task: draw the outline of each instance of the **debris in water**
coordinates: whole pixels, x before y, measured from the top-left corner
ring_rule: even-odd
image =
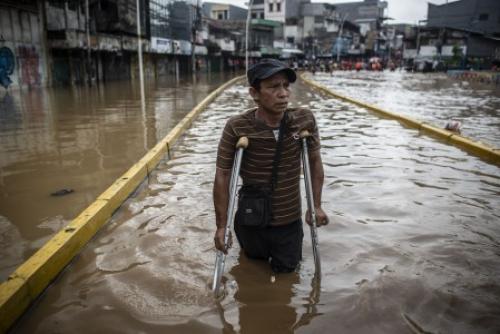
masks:
[[[63,196],[74,192],[74,190],[72,189],[63,189],[56,191],[50,194],[52,196]]]

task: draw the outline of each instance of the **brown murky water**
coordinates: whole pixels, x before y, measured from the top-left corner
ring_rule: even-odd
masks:
[[[500,329],[500,242],[500,177],[499,168],[488,164],[456,148],[433,140],[390,120],[377,118],[363,109],[322,96],[297,83],[294,90],[297,103],[313,109],[320,128],[326,177],[322,205],[331,218],[331,224],[319,231],[323,278],[321,287],[311,284],[314,269],[310,241],[306,232],[303,263],[297,273],[278,275],[274,284],[270,279],[272,274],[267,264],[248,260],[240,254],[237,244],[229,253],[224,284],[225,297],[217,302],[211,295],[210,284],[215,256],[213,244],[214,218],[211,196],[217,142],[226,118],[249,106],[245,87],[237,85],[228,90],[203,113],[175,148],[172,159],[161,164],[133,197],[128,199],[112,219],[21,320],[14,333],[98,332],[115,333],[420,333],[498,333]]]
[[[4,280],[15,268],[32,254],[57,231],[77,215],[116,179],[151,148],[187,113],[211,91],[227,80],[228,76],[201,76],[194,86],[189,78],[178,83],[167,78],[154,82],[147,83],[147,99],[145,113],[141,109],[138,85],[131,82],[116,82],[90,89],[85,87],[44,89],[28,91],[1,92],[0,97],[0,280]],[[60,189],[74,189],[73,193],[59,197],[49,196]]]
[[[403,71],[367,72],[336,71],[333,75],[322,73],[317,73],[311,78],[339,93],[380,107],[386,110],[406,115],[442,128],[451,120],[456,120],[462,122],[462,134],[475,140],[483,142],[496,148],[500,148],[500,86],[450,79],[444,74],[438,73],[434,74],[408,73]]]

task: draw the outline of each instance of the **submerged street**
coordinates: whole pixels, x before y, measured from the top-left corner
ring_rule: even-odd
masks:
[[[0,230],[2,236],[0,254],[0,277],[3,281],[19,265],[35,252],[54,234],[76,216],[121,175],[127,170],[162,138],[198,103],[210,92],[231,77],[218,74],[200,76],[194,85],[190,76],[178,82],[169,77],[147,83],[146,109],[142,111],[138,84],[133,81],[114,82],[96,87],[52,88],[23,91],[1,92],[0,99]],[[51,194],[63,190],[73,191],[62,196],[51,196]]]
[[[236,243],[229,253],[224,281],[224,297],[217,302],[210,291],[215,252],[213,245],[214,215],[211,195],[218,137],[227,118],[253,105],[243,84],[233,86],[207,108],[159,166],[23,317],[12,332],[19,333],[80,332],[85,331],[119,333],[294,333],[332,332],[367,333],[496,333],[500,329],[499,240],[500,174],[498,168],[454,147],[401,126],[397,121],[379,118],[362,108],[317,93],[300,81],[292,86],[293,105],[311,108],[319,124],[325,170],[323,205],[332,222],[318,231],[324,276],[320,286],[310,283],[314,272],[309,231],[305,229],[304,260],[298,272],[278,275],[274,284],[267,264],[247,260]],[[82,90],[54,92],[43,113],[34,111],[35,102],[19,99],[9,127],[1,128],[3,140],[11,146],[2,144],[2,226],[6,251],[10,262],[1,265],[5,275],[78,212],[168,132],[185,113],[223,80],[213,79],[198,85],[185,84],[176,88],[160,85],[149,85],[146,114],[142,114],[136,87],[128,85],[88,93]],[[495,86],[462,84],[444,76],[400,73],[335,72],[333,76],[318,73],[312,78],[338,92],[442,127],[450,117],[462,121],[464,135],[498,148],[500,91]],[[75,192],[61,197],[49,196],[54,190],[72,188]],[[12,140],[12,134],[24,131],[31,135]],[[456,97],[468,98],[466,111]],[[27,137],[33,141],[22,146]]]
[[[410,73],[403,71],[363,72],[339,71],[332,75],[325,73],[317,73],[313,78],[319,83],[328,87],[342,95],[348,96],[380,107],[385,110],[408,116],[442,128],[450,121],[455,120],[462,124],[461,131],[462,135],[495,148],[500,148],[500,86],[493,84],[484,84],[477,82],[460,79],[453,79],[442,73],[430,74],[416,73]]]

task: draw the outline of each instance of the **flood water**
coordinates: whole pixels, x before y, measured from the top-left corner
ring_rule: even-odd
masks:
[[[137,82],[115,82],[96,87],[60,88],[5,92],[0,92],[0,280],[4,280],[14,269],[44,244],[47,240],[91,203],[103,191],[127,170],[162,138],[199,102],[230,76],[215,75],[200,77],[194,85],[190,77],[177,82],[172,77],[146,83],[146,110],[142,111]],[[64,188],[75,191],[64,196],[49,195]]]
[[[20,321],[13,333],[95,332],[114,333],[459,333],[498,333],[500,329],[500,225],[500,174],[498,168],[460,150],[403,127],[396,121],[379,118],[361,108],[321,95],[299,82],[294,85],[295,104],[313,109],[320,128],[325,176],[323,207],[331,219],[331,224],[319,230],[323,277],[320,287],[312,283],[314,268],[309,233],[305,231],[303,263],[297,273],[277,275],[273,284],[268,263],[250,261],[241,254],[237,244],[229,252],[224,281],[224,297],[219,301],[214,299],[210,290],[215,254],[213,245],[214,217],[211,195],[215,164],[217,142],[226,119],[251,105],[243,85],[233,86],[208,107],[175,147],[171,159],[163,161],[136,193],[123,204],[110,221]]]
[[[500,86],[488,84],[451,79],[444,74],[439,73],[433,74],[411,73],[402,71],[368,72],[337,71],[332,75],[325,73],[316,73],[312,78],[321,84],[341,94],[378,106],[383,109],[414,118],[442,128],[451,120],[456,120],[462,122],[462,135],[500,149]]]

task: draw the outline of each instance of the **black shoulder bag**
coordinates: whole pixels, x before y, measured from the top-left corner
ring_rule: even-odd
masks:
[[[280,123],[278,140],[274,158],[271,179],[271,183],[270,187],[265,185],[255,184],[250,184],[244,185],[240,188],[239,192],[238,207],[235,218],[235,223],[244,226],[256,228],[264,228],[270,225],[273,218],[272,209],[272,195],[277,183],[278,171],[278,167],[282,151],[282,142],[286,128],[286,124],[287,113],[285,112]]]

